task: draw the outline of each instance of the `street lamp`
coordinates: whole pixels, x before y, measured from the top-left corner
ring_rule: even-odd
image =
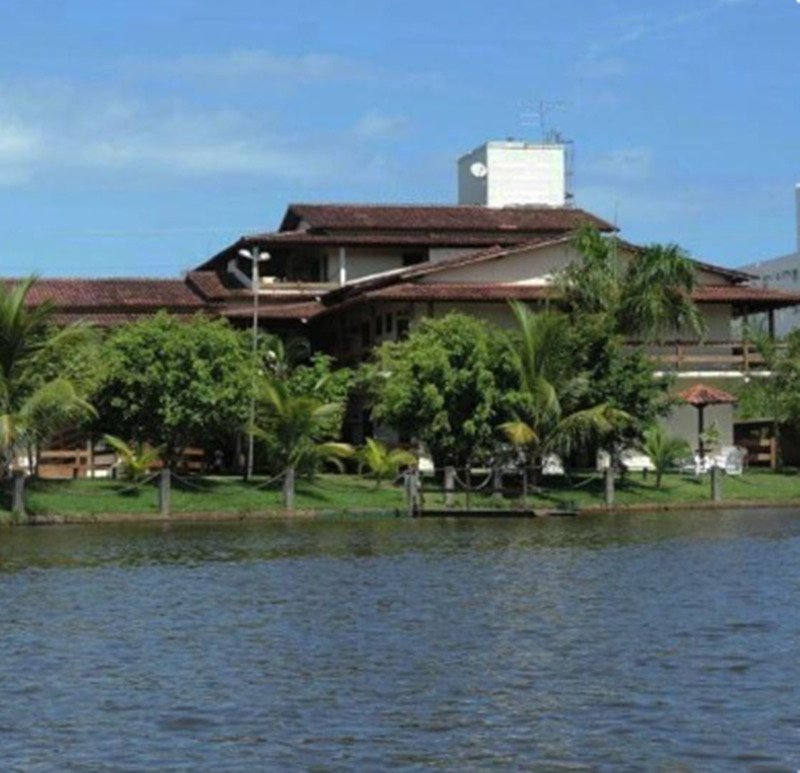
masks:
[[[248,481],[252,478],[254,461],[254,432],[256,401],[256,384],[258,357],[258,321],[260,278],[259,267],[260,263],[268,261],[271,257],[269,253],[260,250],[256,245],[249,249],[239,249],[239,255],[252,261],[251,280],[253,295],[252,343],[252,375],[250,409],[248,432],[248,444],[246,470],[245,476]]]

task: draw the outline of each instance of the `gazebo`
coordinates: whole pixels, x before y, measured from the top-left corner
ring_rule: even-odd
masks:
[[[701,462],[705,456],[705,451],[703,442],[704,422],[704,409],[710,405],[732,404],[738,401],[736,396],[717,388],[701,384],[696,384],[678,393],[678,396],[686,402],[696,407],[698,411],[698,452]]]

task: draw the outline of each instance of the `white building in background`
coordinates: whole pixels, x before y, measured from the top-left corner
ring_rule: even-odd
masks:
[[[764,286],[794,292],[800,292],[800,183],[795,188],[796,216],[796,243],[794,252],[775,258],[748,264],[741,267],[742,271],[758,276]],[[790,307],[774,311],[775,334],[781,338],[794,329],[800,327],[800,306]]]
[[[475,205],[491,207],[524,206],[540,206],[563,207],[568,205],[566,145],[558,143],[535,143],[509,140],[487,142],[458,159],[458,205]]]

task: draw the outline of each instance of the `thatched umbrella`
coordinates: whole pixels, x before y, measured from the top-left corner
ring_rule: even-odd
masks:
[[[678,393],[678,396],[698,409],[698,450],[701,461],[704,459],[705,453],[702,436],[704,431],[704,409],[709,405],[732,404],[738,401],[734,395],[719,389],[701,384],[696,384]]]

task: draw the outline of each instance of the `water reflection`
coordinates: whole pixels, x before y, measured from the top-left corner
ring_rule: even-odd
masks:
[[[0,635],[0,746],[5,769],[382,769],[387,767],[465,769],[797,769],[800,724],[796,684],[800,675],[800,619],[795,611],[800,583],[800,517],[789,510],[498,521],[281,521],[254,523],[86,526],[4,530],[0,536]]]

